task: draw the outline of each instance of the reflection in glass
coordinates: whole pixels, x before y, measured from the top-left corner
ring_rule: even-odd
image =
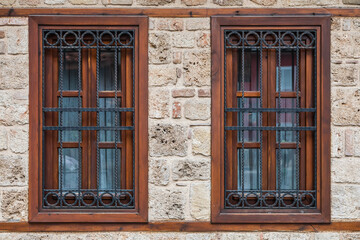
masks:
[[[77,148],[63,148],[62,153],[62,161],[60,161],[60,158],[61,154],[59,149],[59,171],[60,173],[61,164],[62,166],[62,185],[61,187],[65,190],[74,190],[78,189],[78,182],[79,164],[78,155],[79,153]],[[61,182],[59,178],[59,186]]]
[[[296,189],[296,149],[280,149],[280,166],[281,172],[280,170],[281,178],[281,184],[280,188],[286,190]],[[277,155],[279,152],[279,150],[277,150]],[[276,178],[279,179],[279,176]],[[278,187],[278,182],[277,185]]]
[[[288,113],[277,113],[276,117],[277,125],[277,126],[284,127],[295,127],[296,125],[296,113],[292,112]],[[277,142],[280,140],[281,143],[285,142],[295,142],[296,140],[296,131],[278,131],[277,134]],[[294,98],[282,98],[280,104],[281,104],[281,108],[295,108],[296,106],[296,99]],[[278,99],[276,99],[276,104],[278,107]],[[280,139],[279,138],[279,132],[280,134]],[[279,120],[279,116],[280,118],[280,123]]]
[[[280,67],[278,62],[277,60],[276,75],[276,90],[278,93],[279,89],[279,79],[281,83],[280,86],[280,91],[287,92],[289,92],[296,91],[295,86],[296,74],[297,68],[295,59],[296,53],[295,51],[282,51],[281,54],[281,62]]]
[[[63,112],[61,115],[59,112],[59,126],[60,124],[60,117],[62,117],[62,126],[69,127],[77,127],[78,125],[78,116],[79,118],[78,112]],[[79,132],[77,131],[73,131],[65,130],[67,131],[62,131],[62,140],[59,133],[59,141],[66,142],[77,142],[79,137]],[[77,108],[78,106],[78,98],[74,97],[64,97],[62,101],[62,108]],[[60,107],[60,102],[61,100],[59,98],[59,105]]]
[[[114,127],[115,125],[115,118],[116,112],[99,112],[100,124],[101,127]],[[115,131],[111,130],[101,130],[99,131],[100,135],[100,141],[103,142],[115,141]],[[99,101],[99,107],[102,108],[115,108],[115,99],[113,98],[100,98]],[[121,118],[120,120],[121,113],[118,113],[118,117],[117,115],[118,121],[117,126],[121,126]],[[117,99],[118,101],[118,105],[116,106],[120,107],[121,103],[121,99]],[[119,132],[118,137],[118,141],[120,141],[121,137]]]
[[[250,49],[246,49],[244,52],[244,91],[259,91],[259,52],[256,50]],[[242,51],[238,49],[238,60],[239,64],[238,71],[237,87],[238,91],[242,91],[242,67],[241,69],[242,63]]]
[[[243,122],[243,126],[246,127],[250,127],[259,126],[260,114],[259,112],[238,112],[238,118],[237,116],[238,126],[242,126],[242,120]],[[239,130],[238,133],[238,141],[242,143],[242,131],[244,134],[244,142],[259,142],[260,136],[260,132],[255,130],[249,131],[245,131]],[[259,108],[260,106],[260,102],[258,98],[244,98],[244,107],[242,104],[242,98],[238,98],[238,108]]]
[[[69,50],[64,50],[64,58],[63,79],[63,90],[67,91],[68,90],[78,90],[79,88],[78,75],[78,53],[77,51]],[[61,87],[59,83],[59,85],[59,90]]]
[[[258,149],[238,149],[238,189],[242,191],[242,174],[244,174],[243,179],[244,177],[244,190],[259,190],[260,188],[260,183],[259,178],[260,180],[259,172],[260,174],[259,164],[260,160],[259,158],[260,150]],[[241,160],[242,156],[242,151],[244,151],[244,157],[243,162],[244,168],[242,173],[242,165]]]
[[[100,70],[99,85],[99,90],[102,91],[114,91],[115,89],[115,53],[114,51],[106,50],[101,50],[100,53],[99,72]],[[121,90],[120,77],[121,79],[121,69],[120,62],[121,64],[120,57],[120,52],[118,52],[117,65],[117,90]]]
[[[100,175],[100,179],[99,188],[103,190],[106,190],[115,189],[115,164],[116,159],[115,156],[115,149],[100,149],[100,169],[99,173]],[[117,163],[117,169],[118,167],[117,175],[118,173],[117,180],[117,189],[121,188],[120,187],[120,174],[121,150],[117,148],[117,159],[119,159]]]

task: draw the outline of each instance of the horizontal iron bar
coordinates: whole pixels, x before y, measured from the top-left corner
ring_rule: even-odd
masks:
[[[281,131],[316,131],[316,127],[280,127],[262,126],[257,126],[248,127],[240,126],[225,126],[225,130],[252,130],[254,131],[259,130],[263,130],[276,131],[274,130]]]
[[[226,108],[225,111],[228,112],[316,112],[316,108]]]
[[[134,112],[134,108],[43,108],[43,111],[46,112]]]
[[[279,192],[278,188],[277,190],[243,190],[245,191],[239,190],[226,190],[227,193],[237,193],[242,194],[244,191],[244,194],[257,194],[264,193],[262,194],[271,193],[278,194]],[[296,194],[301,193],[299,194],[306,193],[316,193],[316,190],[285,190],[281,189],[280,192],[281,193],[292,193]]]
[[[226,48],[241,49],[298,49],[296,48],[303,49],[316,49],[316,47],[311,47],[297,46],[299,47],[293,46],[272,46],[268,47],[264,46],[235,46],[227,45]]]
[[[43,130],[76,130],[74,131],[81,130],[134,130],[134,127],[132,126],[119,126],[115,127],[103,126],[105,127],[97,126],[84,126],[80,127],[64,126],[43,126]]]
[[[92,192],[96,193],[98,191],[106,192],[110,192],[115,191],[115,189],[102,189],[98,188],[100,189],[80,189],[81,192]],[[62,191],[65,192],[70,192],[75,193],[75,194],[79,192],[79,189],[64,189],[63,187]],[[43,189],[43,192],[60,192],[60,189]],[[134,190],[135,189],[121,189],[117,188],[116,191],[118,192],[119,191],[130,192]]]
[[[73,49],[75,50],[79,48],[90,49],[107,48],[119,49],[120,48],[128,48],[130,49],[135,47],[133,46],[115,46],[83,46],[79,46],[73,45],[75,46],[43,46],[43,48],[54,49]]]

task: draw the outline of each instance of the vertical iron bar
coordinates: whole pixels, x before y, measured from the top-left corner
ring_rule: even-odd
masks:
[[[78,205],[81,206],[81,200],[80,202],[81,195],[82,169],[82,151],[81,146],[82,132],[80,129],[78,132],[78,195]],[[78,42],[79,46],[78,53],[78,106],[79,110],[81,109],[82,105],[81,91],[82,87],[82,70],[81,66],[82,60],[81,50],[80,31],[78,31],[78,35],[79,37]],[[82,124],[82,115],[81,111],[78,111],[78,126],[80,127]]]
[[[226,111],[224,111],[224,130],[223,128],[224,136],[224,185],[225,183],[224,192],[224,197],[226,200],[227,181],[227,150],[226,143],[227,133],[225,129],[227,119],[226,116]],[[226,42],[226,34],[224,31],[224,39],[223,37],[224,45],[224,109],[228,108],[227,107],[226,105],[227,103],[227,64],[226,57],[227,59]],[[223,207],[226,207],[226,201],[224,201],[225,206]]]
[[[114,62],[114,77],[115,97],[115,108],[118,108],[117,95],[117,91],[118,83],[117,85],[118,77],[118,58],[117,39],[116,41],[117,37],[118,31],[115,31],[115,37]],[[118,132],[119,131],[115,130],[115,172],[114,192],[114,196],[116,200],[115,202],[115,206],[117,206],[117,193],[118,169],[118,159],[117,148]],[[118,119],[118,112],[115,112],[115,127],[119,126],[118,125],[117,123]],[[120,194],[119,197],[120,199]]]
[[[59,84],[60,100],[59,104],[59,108],[63,108],[63,75],[64,67],[63,63],[64,57],[64,52],[62,47],[63,43],[63,32],[64,31],[60,30],[60,65]],[[63,131],[59,129],[60,145],[60,192],[59,196],[60,202],[60,206],[64,205],[63,204],[63,193],[62,195],[63,187]],[[59,113],[60,117],[59,126],[61,127],[63,124],[63,111],[62,111],[60,112]]]
[[[260,143],[259,160],[259,176],[258,178],[260,194],[259,199],[260,199],[260,207],[264,206],[263,205],[263,201],[261,201],[262,197],[263,199],[262,186],[262,164],[263,158],[262,160],[263,142],[263,132],[264,131],[260,130],[260,134],[259,139]],[[262,53],[263,49],[262,50],[263,43],[264,42],[260,41],[260,60],[259,58],[257,62],[260,62],[260,67],[258,75],[259,76],[259,80],[260,100],[260,104],[259,102],[260,108],[263,108],[263,104],[262,81],[262,57],[263,57]],[[256,114],[260,114],[259,121],[259,126],[262,126],[263,117],[263,113],[261,112],[260,112]],[[263,38],[263,32],[260,33],[261,38]]]
[[[244,88],[245,86],[244,81],[245,83],[245,71],[244,67],[245,63],[244,57],[245,53],[245,47],[244,49],[245,40],[244,42],[245,37],[245,33],[246,32],[242,31],[242,35],[243,39],[242,44],[243,48],[242,46],[242,69],[241,68],[242,74],[242,87],[241,85],[242,91],[242,106],[241,106],[244,110],[245,103],[244,92],[245,92]],[[242,136],[241,134],[242,139],[241,158],[241,173],[242,193],[242,200],[246,199],[245,198],[244,193],[244,141],[245,143],[244,134],[244,130],[242,130]],[[244,127],[244,113],[242,113],[241,116],[241,126]],[[242,204],[244,208],[245,201],[242,201]]]
[[[275,136],[276,134],[277,136],[278,147],[278,151],[277,152],[275,148],[276,155],[276,159],[278,170],[277,168],[278,177],[277,175],[278,187],[278,194],[279,200],[281,199],[281,162],[280,164],[281,158],[281,131],[276,130]],[[280,111],[281,107],[281,46],[279,46],[278,51],[278,94],[279,94],[277,107]],[[278,126],[282,125],[279,123],[281,123],[280,112],[278,112],[277,115],[278,121],[276,125]],[[281,34],[279,30],[279,39],[281,39]],[[279,207],[281,207],[281,201],[280,200],[279,202]],[[275,104],[276,102],[276,95],[275,97]]]
[[[99,102],[99,74],[100,72],[99,67],[100,63],[100,59],[99,54],[100,56],[99,47],[99,38],[100,38],[98,29],[96,31],[96,79],[96,108],[100,107]],[[100,198],[99,191],[99,178],[100,170],[99,172],[100,162],[99,164],[100,158],[99,145],[100,137],[99,130],[96,130],[96,157],[97,165],[96,163],[97,171],[96,169],[97,174],[96,178],[97,184],[97,199],[98,197],[97,206],[99,207]],[[97,108],[96,114],[96,126],[99,127],[100,125],[99,113],[98,109]]]
[[[133,37],[132,46],[132,106],[135,110],[135,37],[136,37],[137,40],[138,36],[138,32],[135,36],[135,32],[133,29],[132,33]],[[137,131],[136,128],[134,128],[134,129],[132,132],[132,149],[133,169],[132,168],[133,175],[133,183],[132,188],[133,198],[135,201],[135,135]],[[132,125],[135,127],[135,114],[137,114],[137,110],[132,113]],[[136,54],[139,55],[139,53]]]
[[[316,131],[314,131],[314,157],[314,187],[315,191],[314,195],[315,203],[315,208],[317,205],[317,132],[318,128],[317,123],[317,111],[315,113],[314,120],[314,126],[316,127]],[[314,52],[314,67],[313,65],[314,73],[314,108],[317,110],[317,85],[318,81],[317,76],[317,39],[318,31],[316,31],[314,35],[314,43],[315,49],[313,50]]]
[[[300,182],[299,175],[300,177],[299,170],[299,164],[300,154],[299,149],[300,139],[299,132],[297,129],[296,134],[296,189],[297,207],[299,207],[299,201],[302,199],[299,199],[299,187],[300,189],[299,182]],[[298,109],[300,108],[299,95],[300,84],[299,81],[299,69],[300,64],[299,57],[299,40],[297,40],[296,44],[296,65],[295,69],[296,73],[296,82],[295,80],[296,88],[296,108]],[[300,126],[299,125],[299,112],[296,112],[296,127]],[[299,31],[296,32],[297,39],[299,38]]]

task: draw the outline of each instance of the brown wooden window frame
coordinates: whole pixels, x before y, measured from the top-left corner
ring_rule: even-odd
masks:
[[[307,15],[285,15],[283,16],[212,16],[211,21],[212,65],[212,126],[211,145],[212,149],[211,208],[211,219],[212,223],[326,223],[330,222],[330,148],[328,143],[330,138],[330,17],[326,15],[311,16]],[[317,181],[316,188],[317,200],[316,209],[273,209],[269,208],[255,209],[233,209],[225,208],[225,158],[224,156],[225,148],[232,151],[224,142],[224,131],[225,127],[224,118],[224,79],[225,73],[224,44],[224,30],[228,29],[292,29],[316,29],[318,42],[317,45],[317,92],[317,120],[317,162],[316,167]],[[227,169],[231,172],[234,169]]]
[[[29,16],[29,56],[30,62],[29,111],[30,116],[29,149],[29,222],[147,222],[148,216],[148,179],[147,175],[148,171],[148,105],[147,101],[148,97],[148,66],[147,58],[148,50],[148,17],[144,16],[119,16],[115,15],[103,16]],[[134,32],[134,85],[134,117],[135,121],[134,132],[134,190],[135,197],[134,204],[134,208],[128,209],[73,209],[69,210],[65,209],[44,209],[42,206],[43,157],[42,156],[42,112],[42,83],[43,61],[41,52],[42,46],[41,29],[46,28],[69,29],[75,29],[80,27],[82,28],[103,29],[132,29]],[[127,98],[131,98],[130,92],[125,90]],[[132,150],[131,145],[128,149]],[[103,146],[106,148],[112,146]]]

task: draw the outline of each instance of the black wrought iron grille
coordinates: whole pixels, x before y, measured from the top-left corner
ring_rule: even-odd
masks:
[[[317,64],[316,60],[317,32],[313,30],[267,30],[224,30],[224,85],[224,124],[224,146],[228,145],[227,134],[237,132],[237,145],[232,145],[238,152],[229,159],[228,147],[224,147],[225,169],[225,192],[224,207],[234,209],[303,209],[316,208],[317,197],[316,154],[317,141],[316,136],[317,123],[316,116],[316,68]],[[314,97],[312,107],[301,107],[299,68],[301,51],[312,50],[312,71],[311,75],[313,87],[312,93]],[[263,141],[264,132],[270,133],[275,131],[277,148],[276,153],[276,186],[272,188],[265,187],[263,173],[263,151],[267,151]],[[306,140],[300,136],[302,132],[313,132],[313,146],[314,152],[312,156],[313,166],[312,172],[305,173],[314,175],[314,181],[311,187],[300,187],[300,142]],[[232,86],[237,85],[236,101],[232,100],[232,104],[229,104],[229,96],[227,84],[234,79],[227,79],[227,72],[229,67],[228,58],[229,51],[237,52],[237,60],[232,54],[232,67],[234,61],[237,61],[238,76]],[[277,76],[272,79],[276,79],[276,107],[264,107],[264,86],[268,85],[270,73]],[[290,77],[293,81],[292,90],[295,94],[292,100],[292,105],[288,106],[282,96],[283,92],[282,87],[287,88],[285,80]],[[290,136],[289,142],[293,143],[296,148],[291,150],[292,156],[291,164],[285,165],[284,163],[289,162],[289,156],[282,151],[280,142],[285,138]],[[272,52],[277,70],[268,72],[265,80],[264,76],[264,61],[271,57],[270,52]],[[300,123],[300,115],[302,114],[313,114],[313,124],[309,126]],[[289,53],[293,62],[293,67],[282,67],[282,53]],[[264,114],[274,113],[276,117],[276,125],[263,124]],[[254,72],[250,73],[249,60],[246,54],[254,54],[257,60]],[[252,81],[248,75],[254,75],[255,71],[258,86],[255,90],[248,84]],[[291,124],[283,124],[281,115],[291,114],[293,120]],[[236,114],[237,123],[229,125],[227,118],[229,114]],[[251,148],[245,149],[246,142],[256,142],[259,146],[255,150]],[[258,97],[245,97],[245,91],[259,91]],[[234,171],[230,168],[236,166],[236,183],[234,183]],[[250,118],[255,119],[252,124]],[[231,167],[228,162],[232,162]],[[288,69],[291,73],[286,72]]]
[[[135,119],[134,115],[135,89],[134,75],[135,64],[134,60],[135,52],[134,30],[91,30],[87,29],[77,30],[63,30],[47,29],[42,31],[42,92],[43,106],[42,110],[43,150],[42,170],[43,168],[42,207],[46,209],[115,209],[134,208],[135,203],[134,178],[135,174],[134,149],[134,133]],[[89,173],[93,177],[96,173],[96,184],[91,187],[84,188],[83,170],[82,149],[81,145],[85,131],[88,136],[92,133],[96,135],[96,172]],[[92,49],[96,59],[96,67],[93,73],[96,77],[96,90],[92,89],[91,96],[96,95],[96,107],[83,107],[83,93],[82,79],[84,73],[83,62],[88,60],[82,56],[87,49]],[[132,66],[131,72],[132,80],[132,107],[122,107],[122,97],[118,97],[118,92],[126,90],[121,89],[121,67],[117,67],[120,63],[123,49],[129,49]],[[121,182],[121,150],[117,148],[121,141],[121,135],[127,131],[132,131],[132,176],[131,183],[125,186],[133,186],[128,190]],[[50,84],[46,78],[46,51],[52,50],[57,52],[58,75],[52,78],[53,86],[57,86],[54,82],[58,82],[58,96],[57,107],[46,107],[46,84]],[[45,150],[48,144],[45,139],[45,132],[57,132],[57,148],[58,156],[55,168],[58,172],[49,172],[48,163],[51,159],[46,159]],[[83,124],[82,120],[83,114],[96,114],[96,125]],[[57,186],[53,188],[46,188],[45,174],[53,174]],[[100,72],[100,66],[110,56],[114,68]],[[121,119],[121,114],[132,114],[132,124],[125,126]],[[47,117],[48,113],[55,113],[55,120],[57,124],[49,126]],[[100,98],[99,92],[109,90],[113,92],[114,97]],[[102,149],[98,145],[104,141],[111,144],[115,147]],[[75,91],[77,96],[69,98],[65,93],[65,89]],[[106,74],[111,74],[111,81],[103,84],[102,80]],[[64,147],[68,140],[74,145],[70,149]],[[66,66],[71,72],[69,76],[64,76]],[[75,53],[76,57],[71,56],[70,52]],[[89,158],[87,164],[93,164]]]

